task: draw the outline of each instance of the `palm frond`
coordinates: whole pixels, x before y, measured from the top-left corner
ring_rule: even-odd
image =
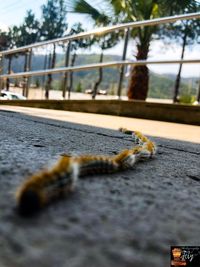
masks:
[[[68,1],[68,3],[67,7],[69,12],[74,12],[82,14],[88,14],[96,23],[97,24],[106,25],[110,23],[112,18],[103,11],[98,8],[98,2],[96,1],[94,1],[94,5],[89,4],[86,0],[74,0],[72,1]],[[104,5],[106,2],[105,0],[105,2]],[[102,7],[102,2],[101,5]],[[99,4],[100,6],[100,3]]]

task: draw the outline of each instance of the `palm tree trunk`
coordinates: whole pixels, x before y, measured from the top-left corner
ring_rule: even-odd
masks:
[[[95,83],[93,90],[92,97],[92,99],[95,99],[97,93],[98,87],[100,84],[103,78],[103,72],[102,68],[99,68],[99,75],[98,79]],[[103,52],[102,50],[100,57],[99,63],[102,63],[103,61]]]
[[[181,76],[182,66],[182,62],[179,66],[179,70],[176,78],[174,90],[173,102],[175,103],[179,102],[178,99],[179,91]],[[182,52],[181,55],[181,61],[184,57],[185,49],[187,36],[187,32],[186,30],[183,38]]]
[[[149,79],[149,71],[147,66],[145,65],[143,66],[136,66],[132,68],[131,73],[130,82],[129,80],[128,97],[129,99],[144,100],[146,99],[148,91]],[[144,48],[142,45],[138,45],[137,48],[138,48],[138,52],[136,58],[138,60],[146,60],[148,55],[149,50],[149,46],[145,45]]]

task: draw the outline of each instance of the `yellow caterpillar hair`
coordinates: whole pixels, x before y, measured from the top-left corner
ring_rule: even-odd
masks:
[[[132,168],[139,159],[152,157],[155,154],[156,150],[155,144],[139,132],[132,132],[125,129],[120,129],[123,133],[132,135],[137,146],[123,151],[113,157],[111,156],[102,156],[84,155],[71,157],[67,155],[63,155],[52,169],[42,171],[33,175],[24,182],[18,190],[16,195],[18,206],[18,210],[21,215],[28,216],[33,214],[52,201],[69,193],[74,189],[78,177],[101,173],[101,174],[117,172],[118,171]]]

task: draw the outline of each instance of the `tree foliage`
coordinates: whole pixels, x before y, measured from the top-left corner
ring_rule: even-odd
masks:
[[[180,0],[175,1],[173,0],[107,0],[102,1],[101,6],[107,6],[107,8],[103,10],[97,5],[95,0],[92,4],[89,4],[89,1],[83,0],[73,0],[71,6],[73,12],[83,13],[91,16],[95,22],[97,26],[103,26],[111,24],[134,21],[148,20],[164,16],[176,14],[181,13],[185,10],[185,13],[189,12],[189,8],[192,2],[196,2],[197,1],[187,0],[184,1]],[[148,69],[146,66],[137,66],[132,69],[130,79],[128,95],[130,99],[145,99],[147,95],[148,91],[149,78]],[[159,26],[153,26],[149,27],[139,27],[132,30],[131,33],[132,38],[134,38],[136,42],[137,51],[136,58],[138,60],[146,60],[148,56],[149,51],[151,42],[159,33]]]
[[[0,29],[0,51],[8,49],[11,45],[11,37],[9,33],[10,32],[1,31]]]
[[[48,0],[46,4],[41,7],[42,17],[40,21],[36,19],[35,15],[32,10],[27,11],[27,13],[21,25],[17,26],[15,25],[9,29],[9,33],[1,33],[0,46],[1,47],[10,48],[23,46],[37,42],[45,40],[49,40],[63,36],[66,32],[67,28],[66,15],[66,8],[64,0]],[[3,41],[3,46],[1,44]],[[5,41],[6,38],[6,43]]]
[[[198,39],[200,35],[200,21],[196,19],[192,20],[178,21],[176,23],[164,25],[165,26],[160,27],[159,37],[163,39],[167,44],[171,44],[175,41],[181,44],[183,43],[183,39],[185,35],[187,36],[187,40],[186,45],[190,45],[194,44],[194,42],[198,41]],[[184,1],[180,1],[179,6],[179,8],[183,14],[186,13],[192,13],[199,12],[200,10],[200,2],[196,1],[187,0],[187,6],[183,5],[183,2],[186,2]],[[178,7],[177,6],[177,1],[171,1],[171,5],[174,9],[170,12],[174,11],[175,12],[171,14],[174,15]]]
[[[61,37],[65,34],[67,29],[66,14],[66,9],[64,0],[48,0],[46,5],[42,5],[42,14],[41,31],[41,35],[40,39],[43,40],[50,40]],[[49,67],[54,69],[56,62],[56,46],[57,45],[53,44],[53,48],[52,57],[50,53],[49,63]],[[49,91],[51,87],[52,78],[52,74],[48,74],[48,77],[45,88],[45,96],[47,100],[49,97]]]
[[[41,40],[49,40],[61,37],[62,36],[66,33],[67,28],[66,15],[66,10],[65,1],[63,0],[48,0],[47,4],[42,6],[42,13],[41,34]]]
[[[11,38],[12,42],[11,43],[11,47],[18,47],[30,44],[38,41],[40,36],[39,30],[40,26],[39,22],[35,17],[35,16],[31,10],[28,10],[23,22],[20,26],[14,26],[9,30],[9,34]]]
[[[86,48],[92,45],[93,41],[91,39],[87,39],[83,38],[83,39],[72,40],[70,44],[68,43],[71,54],[71,59],[70,66],[74,66],[77,56],[77,50],[82,48]],[[78,34],[82,32],[84,32],[84,30],[82,27],[81,23],[78,23],[74,24],[68,34],[69,36]],[[69,74],[68,96],[70,93],[73,89],[73,80],[74,74],[75,73],[71,72]],[[67,85],[68,73],[65,73],[64,84],[66,84],[65,87],[67,87]],[[63,97],[65,97],[65,93],[64,92]]]
[[[190,45],[190,47],[195,43],[197,43],[200,35],[200,21],[198,20],[187,20],[185,21],[177,22],[173,24],[165,25],[166,26],[161,28],[161,36],[167,44],[170,44],[176,42],[176,43],[180,43],[182,48],[181,51],[180,60],[184,59],[185,50],[186,46]],[[188,6],[184,8],[184,5],[180,5],[180,9],[181,8],[183,13],[189,12],[190,13],[200,12],[200,3],[197,1],[190,1],[188,0]],[[181,80],[182,62],[179,66],[174,88],[174,92],[173,101],[175,102],[179,102],[179,89]],[[173,2],[172,5],[173,6],[176,11],[176,6]]]
[[[94,1],[93,5],[89,4],[86,0],[71,0],[73,1],[68,0],[68,7],[69,11],[71,9],[72,12],[75,12],[84,14],[88,14],[95,22],[97,26],[105,26],[112,22],[112,20],[110,16],[103,10],[103,8],[99,10],[99,9],[95,7],[95,1]],[[102,4],[104,8],[104,1],[102,1]],[[110,6],[109,7],[110,9]]]

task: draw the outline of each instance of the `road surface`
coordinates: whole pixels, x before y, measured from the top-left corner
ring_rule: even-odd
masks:
[[[8,110],[34,116],[58,120],[63,121],[70,122],[99,127],[107,128],[117,130],[121,127],[124,127],[133,130],[137,130],[142,132],[145,134],[153,136],[158,137],[168,138],[182,141],[186,141],[200,143],[200,127],[198,126],[182,124],[157,121],[143,119],[131,118],[115,116],[96,114],[76,112],[72,112],[56,110],[44,109],[33,108],[12,106],[0,106],[0,110]]]
[[[74,154],[85,153],[114,155],[123,149],[128,148],[132,145],[131,138],[114,130],[84,125],[58,120],[38,117],[1,109],[0,114],[0,205],[1,209],[0,232],[0,267],[25,267],[29,266],[46,267],[129,267],[170,266],[170,245],[199,245],[200,229],[199,225],[200,217],[200,144],[189,142],[183,142],[164,138],[152,137],[158,147],[158,153],[154,159],[140,163],[132,170],[114,174],[86,177],[79,181],[75,192],[69,197],[53,204],[41,211],[40,215],[27,219],[18,216],[15,209],[16,205],[14,194],[17,187],[25,180],[27,176],[55,161],[63,153],[70,153]]]

